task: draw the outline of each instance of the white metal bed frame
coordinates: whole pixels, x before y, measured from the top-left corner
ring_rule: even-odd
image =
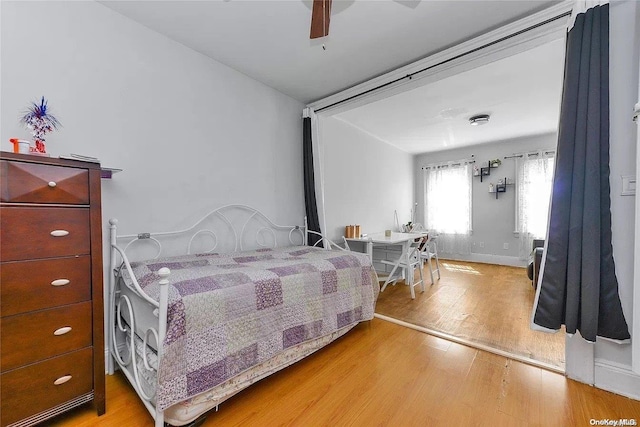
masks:
[[[275,224],[259,211],[248,206],[235,204],[223,206],[208,213],[192,226],[178,231],[124,235],[117,235],[117,219],[110,219],[110,270],[108,302],[109,306],[107,324],[109,328],[107,345],[109,352],[107,363],[108,374],[112,375],[117,367],[121,369],[154,419],[156,427],[164,426],[164,412],[156,410],[153,400],[155,396],[155,389],[150,393],[145,392],[140,379],[135,348],[136,331],[142,340],[144,352],[142,356],[144,368],[150,371],[156,371],[148,362],[147,351],[151,336],[155,342],[158,364],[162,356],[162,344],[166,335],[168,300],[168,288],[170,272],[169,268],[162,268],[157,272],[160,277],[160,297],[158,302],[146,294],[134,276],[126,251],[136,242],[152,242],[157,248],[156,260],[163,254],[162,238],[181,236],[187,237],[186,254],[190,254],[195,240],[198,236],[207,235],[215,242],[207,252],[214,252],[221,241],[215,231],[209,228],[204,228],[204,224],[214,217],[232,239],[230,253],[251,249],[275,247],[284,239],[278,240],[278,233],[285,235],[287,245],[307,245],[307,234],[318,235],[321,239],[312,246],[318,246],[322,244],[324,248],[346,250],[318,233],[307,229],[306,216],[303,225],[285,226]],[[133,283],[133,287],[118,284],[119,268],[126,268]],[[250,249],[245,242],[251,230],[255,232],[255,242]],[[118,245],[118,241],[126,242],[123,247]],[[129,324],[122,321],[123,314]],[[267,242],[269,235],[272,239],[271,243]],[[235,215],[229,219],[229,214]]]

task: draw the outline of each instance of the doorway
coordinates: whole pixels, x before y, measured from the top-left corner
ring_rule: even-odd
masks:
[[[375,232],[391,227],[392,216],[388,212],[399,211],[402,224],[409,219],[424,223],[425,207],[421,165],[427,162],[445,162],[473,158],[483,162],[533,150],[554,148],[559,114],[564,50],[563,30],[533,43],[515,43],[511,52],[506,48],[496,49],[497,58],[488,62],[486,53],[474,68],[467,61],[456,74],[449,66],[439,79],[435,74],[421,85],[376,95],[366,103],[362,101],[320,113],[319,131],[325,141],[321,151],[325,174],[324,187],[326,231],[338,233],[354,216],[362,223],[364,231]],[[550,335],[529,331],[529,319],[534,293],[525,271],[526,261],[517,252],[518,237],[515,233],[515,190],[507,191],[503,194],[489,193],[489,183],[474,177],[472,181],[474,217],[468,252],[443,254],[443,277],[424,293],[411,300],[406,289],[401,286],[387,289],[380,298],[378,314],[400,320],[421,328],[497,352],[512,353],[514,357],[555,370],[564,371],[564,334]],[[548,52],[559,46],[561,51],[555,64],[557,83],[554,87],[533,85],[537,78],[549,71],[548,65],[535,58],[536,51]],[[482,138],[475,137],[467,118],[481,112],[493,113],[488,126],[477,127]],[[504,160],[492,179],[502,175],[505,184],[516,177],[516,162]],[[524,342],[515,329],[534,333],[547,355],[526,343],[521,347],[507,345]],[[388,132],[401,130],[401,141],[408,145],[389,153],[395,142]],[[360,139],[365,150],[355,150],[343,142]],[[351,194],[344,181],[350,179],[361,182]],[[383,168],[368,167],[377,156]],[[517,71],[510,73],[503,63],[514,63]],[[499,90],[488,81],[493,77],[504,89]],[[350,132],[349,138],[335,136],[346,129]],[[375,140],[386,147],[378,149],[368,142]],[[435,128],[435,138],[423,137]],[[496,327],[497,318],[510,321]],[[521,104],[509,104],[508,95]],[[481,309],[486,301],[492,301],[487,308]],[[369,185],[361,183],[368,176]],[[534,73],[523,77],[525,70]],[[403,107],[403,99],[411,101]],[[517,55],[528,58],[522,62]],[[505,315],[507,308],[515,310]],[[410,125],[412,120],[420,125]]]

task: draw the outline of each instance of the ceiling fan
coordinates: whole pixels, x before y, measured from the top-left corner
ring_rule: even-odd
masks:
[[[315,39],[328,36],[332,4],[332,0],[312,0],[312,12],[310,34],[310,39]],[[355,0],[338,0],[336,10],[336,14],[353,4]],[[394,1],[412,9],[417,7],[421,0],[394,0]],[[304,2],[308,5],[308,2]]]
[[[329,34],[329,28],[332,0],[313,0],[312,9],[312,13],[310,33],[310,39],[314,39],[324,37]]]

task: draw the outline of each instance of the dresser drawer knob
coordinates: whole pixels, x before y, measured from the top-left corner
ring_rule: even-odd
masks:
[[[61,237],[66,236],[69,234],[69,231],[65,230],[54,230],[50,232],[51,236],[57,237]]]
[[[70,375],[66,375],[59,378],[54,381],[54,385],[60,385],[65,383],[71,380],[72,376]]]
[[[66,279],[55,279],[57,280],[53,280],[51,283],[52,286],[64,286],[70,283],[70,280]]]
[[[57,183],[53,181],[50,181],[48,184],[49,187],[53,188],[57,186]]]
[[[62,327],[54,331],[54,335],[57,336],[63,335],[71,331],[72,329],[71,327],[67,326],[63,327]]]

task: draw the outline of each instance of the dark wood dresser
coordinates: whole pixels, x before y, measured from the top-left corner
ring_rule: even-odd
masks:
[[[105,394],[102,243],[101,228],[101,170],[99,164],[4,152],[0,153],[0,426],[28,426],[44,420],[79,405],[93,401],[99,415],[105,413]]]

